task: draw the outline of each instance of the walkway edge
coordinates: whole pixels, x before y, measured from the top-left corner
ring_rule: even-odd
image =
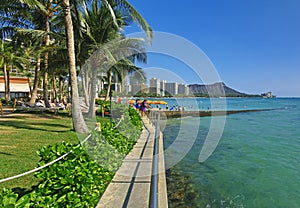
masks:
[[[150,194],[152,170],[153,154],[155,134],[155,127],[150,122],[148,118],[144,117],[143,120],[144,125],[142,133],[136,144],[131,151],[125,158],[121,166],[110,183],[97,204],[96,208],[123,208],[127,207],[134,208],[138,208],[142,207],[145,208],[150,207]],[[165,167],[163,143],[163,135],[160,131],[159,137],[158,154],[159,152],[158,159],[159,172],[158,179],[158,207],[164,208],[168,207]]]
[[[164,153],[163,142],[163,136],[162,132],[160,132],[159,141],[159,155],[160,153],[159,162],[159,170],[161,170],[158,177],[159,184],[158,185],[158,196],[159,194],[158,201],[158,207],[161,208],[168,208],[167,188],[166,180],[165,165]]]

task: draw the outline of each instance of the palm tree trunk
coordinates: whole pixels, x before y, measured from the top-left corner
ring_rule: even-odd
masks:
[[[93,66],[92,69],[91,86],[91,93],[89,106],[88,117],[91,118],[95,117],[95,104],[96,88],[97,76],[97,72],[96,67]]]
[[[87,72],[84,72],[82,69],[81,72],[82,84],[83,90],[85,101],[85,103],[88,107],[89,105],[89,97],[88,90],[88,86],[87,82],[88,84],[87,77]]]
[[[79,100],[79,96],[77,83],[76,68],[75,52],[74,41],[74,35],[73,26],[70,8],[70,4],[69,0],[62,0],[63,4],[64,12],[64,16],[66,33],[67,41],[67,45],[69,61],[69,68],[71,84],[72,98],[72,114],[73,126],[76,132],[81,133],[88,133],[89,131],[88,127],[87,127],[81,112]]]
[[[109,99],[111,89],[111,85],[112,79],[111,72],[109,72],[108,75],[108,84],[107,91],[105,99],[105,101]]]
[[[7,66],[4,62],[3,70],[4,74],[4,81],[5,93],[5,97],[6,101],[9,101],[10,99],[10,83],[9,85],[10,81],[9,70],[7,70]]]
[[[49,100],[48,89],[48,73],[46,72],[44,73],[43,82],[43,98],[45,103],[45,107],[49,108],[50,106]]]
[[[30,95],[32,94],[32,88],[31,84],[32,80],[29,76],[28,78],[28,82]]]
[[[60,99],[63,100],[64,94],[64,80],[60,80]]]
[[[56,78],[55,73],[52,73],[52,77],[53,91],[53,98],[56,98],[57,101],[59,101],[57,91],[57,86],[56,88],[57,83],[56,82]]]
[[[43,95],[45,104],[48,109],[50,107],[48,91],[48,66],[49,52],[45,52],[44,57],[44,64],[45,68],[43,86]],[[49,34],[50,30],[49,17],[46,17],[45,25],[46,27],[45,29]],[[51,36],[47,35],[45,41],[45,46],[49,46],[50,42],[50,37]]]
[[[37,59],[36,67],[35,68],[35,72],[34,83],[32,91],[31,96],[30,102],[29,102],[32,107],[36,101],[38,88],[40,76],[40,63],[41,61],[40,54],[38,54]]]
[[[128,81],[128,72],[124,69],[122,69],[122,74],[121,89],[121,93],[124,94],[125,94],[126,88]]]

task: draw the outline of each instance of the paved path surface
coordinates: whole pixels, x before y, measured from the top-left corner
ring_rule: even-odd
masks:
[[[123,208],[127,207],[134,208],[145,208],[149,207],[151,183],[152,169],[153,151],[155,135],[155,128],[150,124],[148,118],[143,118],[144,126],[140,139],[139,139],[131,152],[125,158],[122,165],[115,175],[112,181],[109,185],[98,203],[97,208]],[[159,194],[158,206],[164,208],[168,207],[167,202],[165,172],[164,171],[158,175],[160,175],[159,179],[158,196]],[[161,169],[164,169],[164,161],[160,160]],[[160,148],[162,152],[162,135],[161,133],[160,144]],[[159,158],[163,160],[163,157]]]

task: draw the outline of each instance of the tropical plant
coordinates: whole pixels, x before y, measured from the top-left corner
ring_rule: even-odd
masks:
[[[10,68],[11,70],[13,66],[14,67],[21,69],[23,68],[27,61],[27,59],[23,58],[20,53],[20,50],[15,50],[17,49],[13,47],[13,42],[9,41],[5,41],[1,39],[0,46],[0,67],[3,68],[4,81],[5,91],[5,98],[8,102],[10,99]]]
[[[141,136],[142,126],[141,118],[136,110],[126,105],[117,104],[113,107],[124,115],[124,119],[118,126],[114,123],[121,118],[117,118],[112,124],[101,119],[101,134],[94,131],[87,141],[81,145],[69,144],[64,142],[50,146],[44,146],[38,152],[40,159],[38,166],[41,166],[54,160],[63,155],[67,154],[64,158],[51,165],[39,171],[35,175],[40,181],[38,185],[34,187],[33,191],[25,195],[18,199],[18,195],[10,190],[4,189],[0,194],[0,207],[95,207],[106,187],[112,179],[115,172],[120,166],[124,158],[132,149],[137,140]]]
[[[86,133],[89,131],[85,123],[80,109],[79,96],[77,84],[76,61],[76,57],[85,57],[91,54],[97,49],[106,41],[120,36],[120,30],[130,21],[136,22],[145,32],[148,37],[152,37],[151,29],[148,24],[136,10],[134,7],[125,0],[101,0],[87,1],[63,0],[59,1],[53,0],[11,0],[0,5],[0,20],[4,20],[1,29],[1,35],[15,33],[17,28],[27,28],[31,30],[35,29],[36,36],[41,38],[40,45],[50,45],[50,34],[53,38],[56,32],[51,30],[50,20],[57,18],[60,14],[63,17],[65,25],[64,26],[68,58],[69,75],[71,88],[73,126],[77,132]],[[92,8],[91,4],[100,6],[106,11],[103,19],[98,19],[98,23],[103,21],[103,25],[105,29],[111,28],[108,33],[103,33],[99,36],[102,40],[96,40],[98,30],[96,29],[93,35],[90,29],[98,25],[92,25],[88,20],[87,16],[82,15],[90,8]],[[49,63],[49,52],[46,52],[37,57],[36,69],[39,69],[39,64],[43,54],[44,79],[44,98],[48,107],[48,92],[47,88]],[[83,43],[88,36],[89,50],[82,50],[83,48],[77,48],[77,56],[76,55],[74,34],[84,38],[78,41],[76,45],[85,46]],[[85,59],[78,59],[79,64],[84,63]],[[36,19],[33,14],[40,15],[40,19]],[[33,21],[40,20],[41,25]],[[39,27],[31,28],[34,25]],[[85,55],[81,56],[83,51]]]

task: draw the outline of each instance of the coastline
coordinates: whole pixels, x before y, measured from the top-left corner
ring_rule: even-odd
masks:
[[[234,110],[222,110],[214,111],[216,110],[198,111],[174,111],[158,110],[152,109],[154,110],[149,110],[152,111],[159,112],[160,114],[165,116],[166,118],[170,118],[189,117],[201,117],[214,116],[218,116],[234,114],[238,113],[257,112],[266,111],[277,110],[275,109],[252,109]]]

